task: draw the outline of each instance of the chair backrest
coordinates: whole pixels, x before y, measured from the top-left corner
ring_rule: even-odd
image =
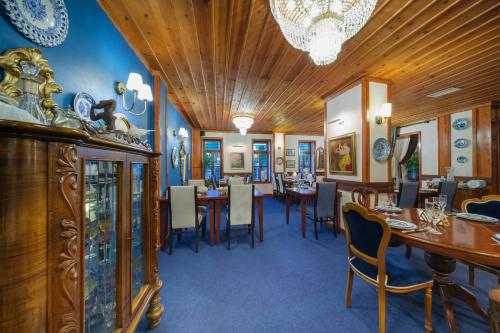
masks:
[[[398,208],[416,208],[418,204],[419,182],[402,182],[399,187],[398,200]]]
[[[487,195],[489,196],[484,196],[480,199],[470,199],[463,201],[461,207],[463,212],[478,214],[484,215],[500,219],[500,195]]]
[[[231,225],[240,225],[251,224],[253,220],[253,207],[254,185],[229,185],[228,190],[229,205],[228,206],[228,214]]]
[[[272,174],[271,177],[273,191],[277,191],[276,175],[277,174]]]
[[[228,180],[228,185],[243,185],[244,183],[243,178],[241,177],[230,177]]]
[[[171,224],[173,229],[182,228],[195,227],[196,223],[197,215],[196,196],[197,188],[193,186],[168,186],[168,193],[170,212],[170,218]]]
[[[329,182],[327,183],[316,183],[315,209],[317,218],[333,218],[335,215],[336,202],[337,182]]]
[[[440,182],[438,191],[439,195],[447,195],[447,205],[445,209],[445,210],[449,212],[452,208],[452,204],[456,194],[457,188],[457,183],[454,181],[449,181],[445,180],[445,181]]]
[[[218,183],[216,178],[215,175],[212,175],[211,178],[211,183],[213,188],[216,189],[218,187]]]
[[[374,196],[374,206],[378,206],[378,192],[376,189],[369,187],[360,187],[353,189],[351,192],[351,198],[353,202],[360,204],[367,208],[370,208],[370,195],[373,194]]]
[[[379,276],[379,283],[385,284],[385,253],[390,240],[391,232],[390,227],[384,219],[378,215],[369,213],[367,208],[357,203],[348,203],[344,205],[343,210],[345,225],[346,237],[350,259],[358,258],[366,263],[377,267]]]
[[[189,180],[188,181],[188,185],[190,186],[205,187],[205,180],[201,179],[191,179]]]
[[[278,192],[281,193],[285,193],[283,180],[283,176],[282,174],[278,174],[277,180],[278,188]]]

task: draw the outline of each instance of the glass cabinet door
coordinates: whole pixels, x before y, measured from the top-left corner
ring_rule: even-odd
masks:
[[[131,223],[131,240],[132,244],[131,259],[131,288],[132,300],[135,300],[137,296],[140,292],[146,281],[145,258],[144,244],[145,242],[145,230],[144,226],[145,218],[145,206],[146,200],[144,179],[145,180],[145,164],[132,164],[132,171],[131,175],[132,179],[132,198],[131,202],[132,206]]]
[[[116,319],[117,250],[118,188],[118,163],[109,161],[86,161],[85,166],[85,332],[114,332]]]

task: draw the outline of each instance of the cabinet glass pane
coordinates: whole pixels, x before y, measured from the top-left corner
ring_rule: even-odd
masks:
[[[117,259],[117,235],[118,175],[118,163],[105,161],[87,161],[85,167],[85,332],[111,332],[115,329],[116,309],[116,281]]]
[[[132,299],[135,299],[138,294],[145,283],[145,269],[144,246],[144,220],[145,204],[144,175],[144,170],[145,168],[143,164],[133,164],[132,171],[132,224],[131,228],[132,236],[132,255],[131,259],[132,279]]]

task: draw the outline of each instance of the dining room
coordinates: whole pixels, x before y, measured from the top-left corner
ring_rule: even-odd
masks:
[[[0,332],[358,332],[500,332],[500,2],[493,0],[152,0],[32,1],[2,0],[0,11],[0,185]]]

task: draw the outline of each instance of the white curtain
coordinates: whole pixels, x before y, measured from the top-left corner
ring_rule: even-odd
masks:
[[[397,178],[399,180],[401,176],[404,180],[404,174],[404,170],[401,170],[403,174],[403,175],[400,175],[400,169],[400,163],[403,159],[405,156],[409,146],[410,141],[410,137],[408,136],[403,136],[405,137],[400,137],[396,138],[396,140],[393,157],[393,176]]]

